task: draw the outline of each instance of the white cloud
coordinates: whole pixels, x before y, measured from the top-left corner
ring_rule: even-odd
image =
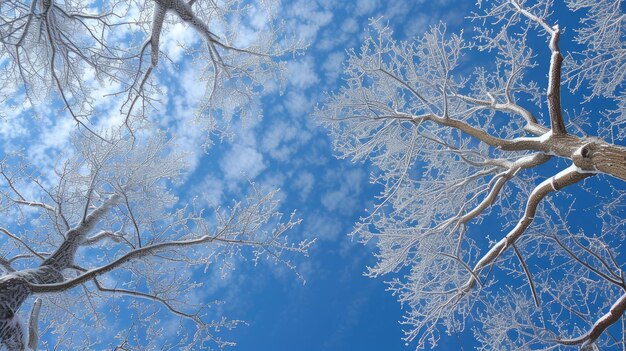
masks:
[[[285,18],[291,19],[289,26],[293,28],[293,31],[299,35],[300,39],[308,43],[313,42],[319,30],[331,22],[333,15],[331,11],[324,10],[320,9],[318,4],[313,1],[307,0],[300,0],[293,3],[291,7],[288,10]]]
[[[291,116],[300,116],[311,111],[314,103],[310,100],[303,94],[299,92],[289,92],[286,96],[284,100],[284,104]]]
[[[74,132],[78,129],[82,129],[82,127],[77,127],[76,122],[68,115],[62,114],[54,120],[48,120],[45,126],[40,126],[43,128],[36,130],[39,134],[36,142],[32,143],[28,149],[28,157],[31,162],[38,165],[38,168],[42,170],[42,173],[48,173],[53,174],[53,169],[54,159],[49,155],[57,155],[62,151],[67,150],[70,139]],[[84,134],[88,132],[83,129]]]
[[[160,85],[165,89],[161,97],[163,100],[163,109],[155,113],[152,117],[160,127],[169,129],[176,139],[176,145],[177,151],[184,152],[187,157],[187,161],[192,172],[197,166],[199,161],[205,154],[205,150],[202,146],[207,133],[195,123],[195,119],[197,112],[197,104],[203,98],[205,90],[204,82],[197,78],[200,67],[189,60],[185,60],[181,65],[178,75],[181,79],[177,81],[169,81],[163,80]],[[172,94],[167,94],[169,89]],[[164,108],[169,104],[169,108]]]
[[[275,189],[279,189],[283,187],[287,178],[286,173],[279,169],[273,172],[267,172],[267,174],[264,174],[262,181],[259,183],[255,183],[257,190],[260,190],[262,192],[269,192]],[[286,194],[280,190],[276,196],[275,194],[275,199],[283,202],[286,198]]]
[[[239,144],[235,144],[224,156],[220,161],[220,167],[226,178],[233,179],[249,178],[252,179],[259,175],[266,167],[262,154],[255,149],[249,146],[243,146]]]
[[[339,76],[342,73],[343,63],[345,59],[345,54],[339,51],[338,52],[334,52],[328,55],[322,67],[328,81],[335,81]]]
[[[319,240],[332,241],[336,240],[339,235],[343,234],[340,220],[338,218],[327,213],[322,214],[314,213],[307,213],[304,221],[305,231],[308,236],[319,239]]]
[[[221,205],[224,195],[224,184],[219,178],[219,177],[212,173],[209,173],[199,185],[195,186],[191,192],[192,194],[196,194],[198,197],[201,205],[208,205],[213,207],[217,207]]]
[[[356,4],[356,7],[355,12],[358,16],[367,15],[371,14],[378,6],[378,0],[358,0]]]
[[[13,148],[15,144],[12,140],[18,139],[22,139],[28,136],[29,132],[28,126],[26,124],[26,117],[22,114],[25,110],[23,104],[12,106],[4,103],[1,104],[3,111],[10,111],[10,115],[5,117],[5,116],[0,117],[0,137],[4,143],[3,148],[5,150]]]
[[[289,161],[290,157],[295,153],[301,144],[305,142],[310,138],[310,134],[301,127],[296,126],[286,121],[278,121],[268,127],[261,143],[263,151],[269,154],[272,158],[285,162]]]
[[[338,211],[342,213],[346,213],[347,212],[346,208],[353,208],[356,204],[356,199],[353,197],[351,195],[347,189],[342,187],[340,189],[325,193],[322,197],[321,202],[324,207],[330,212]]]
[[[342,34],[353,34],[358,32],[360,28],[358,23],[356,19],[352,18],[346,18],[348,19],[344,20],[341,26],[341,30]]]
[[[432,24],[432,18],[427,15],[420,15],[416,16],[404,26],[404,31],[408,37],[420,37],[428,31],[428,27]]]
[[[311,173],[306,171],[301,171],[303,172],[298,173],[293,183],[294,187],[295,187],[299,190],[299,194],[300,198],[303,202],[306,201],[312,189],[315,184],[315,178]]]
[[[349,215],[362,210],[358,205],[360,201],[359,196],[361,192],[361,185],[365,181],[364,172],[358,169],[346,171],[330,171],[325,175],[325,180],[329,185],[338,184],[336,188],[328,191],[323,194],[321,198],[322,205],[330,212],[338,212],[342,214]]]
[[[308,88],[319,83],[319,79],[315,71],[315,63],[311,57],[305,58],[307,59],[296,61],[292,61],[288,62],[287,66],[288,70],[288,79],[291,84],[296,87],[302,89]]]
[[[187,105],[195,105],[200,99],[204,97],[206,85],[205,81],[201,79],[202,68],[199,64],[192,62],[185,62],[184,70],[181,78],[180,84],[184,92],[182,97]],[[180,73],[178,73],[179,77]]]
[[[401,1],[395,2],[392,1],[387,4],[387,8],[385,9],[384,18],[388,20],[392,20],[396,23],[401,23],[405,21],[406,16],[410,14],[415,15],[414,11],[412,11],[412,7],[416,4],[409,2],[405,2]]]
[[[190,47],[196,44],[199,40],[199,35],[191,28],[181,23],[176,23],[176,24],[169,26],[163,33],[160,46],[160,49],[163,50],[174,63],[178,63],[183,57],[186,47]]]

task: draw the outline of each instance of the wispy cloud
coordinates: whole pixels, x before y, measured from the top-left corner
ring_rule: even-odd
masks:
[[[237,144],[235,144],[220,161],[220,168],[227,179],[234,179],[255,178],[267,167],[264,161],[263,155],[254,148]]]

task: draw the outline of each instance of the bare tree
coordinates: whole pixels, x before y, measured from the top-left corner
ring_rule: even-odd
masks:
[[[416,341],[418,349],[437,345],[443,329],[448,333],[462,332],[469,317],[476,337],[484,350],[626,349],[626,285],[623,266],[626,259],[624,217],[626,148],[620,146],[624,133],[624,75],[626,71],[625,24],[620,1],[571,0],[554,11],[552,1],[499,0],[477,2],[482,11],[473,17],[477,35],[468,43],[460,34],[449,34],[445,25],[435,26],[421,38],[410,41],[395,41],[389,28],[376,21],[360,50],[350,52],[345,71],[346,86],[332,95],[316,115],[330,128],[338,156],[371,161],[378,169],[371,181],[384,187],[376,206],[356,227],[354,234],[366,242],[373,240],[378,248],[376,265],[367,270],[371,277],[393,274],[389,287],[406,309],[406,342]],[[559,18],[580,16],[579,26],[566,32],[556,23]],[[581,223],[580,217],[594,217],[598,224]],[[565,83],[572,89],[561,91]]]
[[[287,32],[275,17],[281,5],[276,1],[265,1],[249,3],[238,0],[210,1],[157,0],[153,1],[62,1],[46,0],[18,1],[4,1],[0,9],[0,56],[4,60],[0,72],[3,82],[15,82],[4,87],[4,97],[14,99],[16,93],[23,94],[31,106],[37,106],[51,98],[59,98],[63,106],[79,126],[93,132],[93,120],[97,117],[97,102],[103,99],[120,99],[118,104],[127,126],[137,117],[144,118],[148,107],[158,98],[158,87],[150,77],[163,57],[160,38],[178,22],[190,27],[202,39],[204,49],[190,47],[185,50],[205,66],[196,76],[206,82],[206,93],[197,112],[207,132],[220,131],[219,119],[227,121],[235,115],[246,117],[251,109],[248,103],[263,90],[263,85],[269,80],[278,80],[283,65],[276,59],[301,47]],[[104,97],[98,89],[104,86],[112,87],[113,92]]]
[[[240,256],[284,262],[290,269],[289,254],[305,253],[309,242],[289,243],[283,234],[299,222],[293,215],[283,222],[274,194],[252,190],[246,199],[227,208],[217,208],[208,216],[192,202],[181,205],[170,189],[184,168],[181,156],[170,151],[164,135],[148,136],[137,133],[135,141],[107,134],[106,141],[90,134],[75,138],[72,152],[61,159],[53,172],[43,172],[28,164],[18,155],[6,156],[0,164],[1,188],[1,211],[4,225],[0,232],[6,239],[0,260],[4,274],[0,278],[0,345],[12,350],[35,349],[40,335],[44,333],[55,335],[56,345],[47,345],[56,349],[72,349],[80,345],[88,349],[114,348],[125,349],[197,349],[201,347],[230,345],[216,334],[216,330],[233,327],[239,322],[225,319],[204,302],[206,298],[194,299],[212,284],[196,281],[202,277],[205,282],[208,267],[233,260]],[[31,304],[32,296],[39,297],[33,304],[28,323],[21,323],[19,318]],[[178,319],[163,318],[165,312]],[[130,316],[128,322],[119,316]]]
[[[215,264],[225,269],[239,257],[268,258],[294,268],[287,256],[305,253],[310,242],[291,244],[283,234],[299,222],[292,216],[282,222],[274,192],[264,193],[252,186],[246,199],[227,208],[216,208],[207,213],[192,201],[179,200],[171,193],[185,166],[163,135],[143,129],[152,104],[159,98],[159,68],[168,64],[167,52],[162,50],[162,38],[178,24],[191,28],[201,44],[183,48],[198,69],[196,78],[205,82],[205,94],[197,110],[198,125],[207,132],[207,143],[214,133],[225,134],[231,118],[258,114],[253,105],[268,83],[280,83],[283,65],[278,58],[301,47],[275,17],[280,9],[280,1],[191,1],[175,0],[94,2],[90,1],[19,0],[0,3],[0,73],[2,98],[15,105],[24,104],[30,111],[43,113],[43,118],[55,118],[54,107],[61,107],[73,118],[79,129],[70,150],[58,159],[54,171],[26,162],[27,156],[6,154],[0,163],[0,233],[4,243],[0,256],[0,346],[11,350],[36,349],[41,335],[54,335],[56,349],[92,348],[149,349],[197,349],[211,344],[222,347],[231,343],[220,339],[217,329],[234,327],[239,322],[227,320],[195,295],[203,295],[203,283],[195,282],[202,274],[197,269]],[[118,109],[126,131],[97,133],[109,112],[101,108],[103,98]],[[179,321],[163,318],[164,313],[173,314]],[[133,317],[127,324],[118,317],[128,315]],[[20,323],[31,310],[27,323]],[[91,329],[75,327],[93,325]]]

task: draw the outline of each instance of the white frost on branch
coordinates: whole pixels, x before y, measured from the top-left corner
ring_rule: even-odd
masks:
[[[420,349],[437,346],[443,334],[463,333],[468,319],[472,321],[481,349],[564,350],[571,346],[624,348],[622,294],[626,287],[621,249],[625,222],[616,215],[587,204],[604,203],[613,210],[624,207],[623,183],[626,178],[626,148],[592,136],[571,134],[563,111],[589,101],[584,98],[561,100],[561,81],[586,83],[595,69],[582,63],[578,72],[560,66],[564,55],[576,51],[560,40],[565,33],[555,21],[569,14],[553,13],[552,1],[496,0],[478,2],[481,11],[472,16],[476,24],[474,41],[467,43],[461,34],[450,33],[445,25],[434,26],[420,38],[408,41],[396,41],[390,28],[375,20],[360,49],[349,51],[344,73],[345,84],[338,92],[330,94],[315,114],[330,130],[338,157],[371,162],[375,168],[370,180],[383,188],[373,208],[357,224],[353,234],[363,241],[376,244],[376,264],[366,270],[370,277],[388,276],[388,288],[405,308],[405,340]],[[570,1],[571,8],[584,8],[580,22],[580,35],[604,29],[615,34],[606,54],[620,57],[624,41],[621,32],[624,23],[619,1]],[[577,220],[582,214],[591,221],[595,210],[604,230],[596,234]],[[604,117],[616,135],[624,135],[623,124],[612,122],[610,107],[595,114]],[[530,70],[540,70],[548,79],[536,84],[526,76]],[[546,42],[544,50],[530,50],[530,36],[537,36]],[[622,84],[626,70],[615,67],[605,73]],[[593,45],[603,41],[603,34],[580,42],[595,52]],[[602,124],[596,124],[596,134],[605,137]],[[614,102],[623,105],[618,95],[613,93]],[[581,226],[591,232],[575,233]],[[583,199],[568,195],[570,189]],[[581,206],[585,212],[575,212]]]

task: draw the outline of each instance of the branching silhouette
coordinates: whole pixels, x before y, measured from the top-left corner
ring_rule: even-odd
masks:
[[[563,44],[564,30],[555,23],[562,16],[572,16],[565,7],[553,12],[552,1],[499,0],[477,2],[482,11],[473,15],[476,37],[469,43],[461,35],[452,33],[442,24],[434,27],[421,38],[411,41],[395,41],[389,28],[377,20],[361,48],[350,53],[345,72],[347,85],[329,99],[315,114],[330,128],[338,156],[371,161],[379,170],[371,180],[385,187],[377,206],[357,226],[353,233],[366,242],[373,240],[378,247],[376,265],[367,270],[370,277],[395,274],[388,287],[408,310],[405,319],[407,343],[416,340],[418,349],[437,345],[443,325],[449,334],[463,331],[470,316],[475,335],[485,350],[554,350],[577,346],[584,350],[625,348],[626,284],[622,267],[624,259],[623,183],[626,179],[626,148],[620,145],[623,134],[624,37],[626,28],[619,1],[566,1],[572,11],[581,16],[580,29],[566,33],[577,36]],[[593,133],[581,133],[575,117],[567,124],[567,108],[578,108],[580,102],[595,106],[592,99],[599,96],[610,101],[599,114],[604,120]],[[585,206],[584,210],[595,211],[603,227],[600,233],[577,232],[576,197],[572,194],[588,188],[598,206]],[[567,84],[580,99],[575,102],[564,98],[563,86]],[[540,70],[548,79],[537,85],[528,76]],[[499,226],[480,226],[482,220],[499,218]],[[578,90],[589,84],[592,94],[585,99]],[[494,60],[484,64],[485,52]],[[535,55],[529,46],[538,45]],[[489,236],[500,232],[494,241]]]
[[[152,327],[147,330],[151,344],[132,346],[160,348],[173,341],[185,343],[180,348],[195,349],[209,342],[222,346],[230,344],[215,334],[216,329],[233,327],[238,322],[218,319],[200,302],[193,302],[190,296],[199,292],[203,284],[195,282],[194,267],[204,267],[237,257],[267,258],[293,267],[289,260],[290,254],[305,254],[310,241],[293,244],[287,241],[284,233],[300,222],[292,216],[282,222],[274,192],[263,193],[253,188],[248,198],[225,209],[215,209],[213,217],[207,216],[192,203],[182,207],[168,189],[171,181],[179,176],[185,165],[179,155],[171,153],[163,135],[133,140],[107,135],[107,141],[88,135],[75,138],[73,152],[59,166],[53,179],[44,179],[32,165],[25,164],[18,155],[5,158],[0,164],[3,219],[13,218],[12,231],[1,227],[1,233],[9,239],[0,259],[4,273],[0,278],[0,343],[10,350],[21,350],[38,344],[38,319],[59,336],[58,347],[69,349],[76,345],[98,345],[111,348],[111,340],[102,337],[103,331],[79,332],[74,323],[101,324],[114,321],[115,315],[107,308],[98,307],[113,297],[128,297],[128,307]],[[159,311],[171,313],[180,319],[179,340],[161,340],[157,330],[164,327]],[[40,297],[33,305],[28,328],[19,321],[19,310],[32,295]],[[78,307],[83,309],[78,317],[74,311]],[[27,194],[37,197],[37,201],[28,198]]]
[[[248,105],[263,89],[264,82],[279,80],[283,69],[279,58],[298,50],[303,46],[291,37],[275,18],[277,7],[273,2],[245,4],[238,0],[197,2],[177,0],[90,2],[62,2],[51,0],[34,0],[30,2],[5,1],[0,8],[0,54],[6,61],[0,69],[3,82],[15,82],[4,87],[4,97],[13,97],[16,91],[23,92],[30,105],[37,106],[59,99],[62,105],[79,127],[95,135],[94,128],[98,126],[98,106],[104,98],[115,102],[111,105],[118,105],[128,131],[132,133],[137,119],[143,119],[158,97],[159,86],[150,78],[162,59],[161,38],[178,22],[193,29],[204,44],[203,50],[194,47],[186,49],[199,62],[204,62],[205,66],[195,77],[207,81],[205,95],[198,109],[199,124],[209,133],[222,132],[223,126],[217,120],[229,121],[233,116],[247,117]],[[253,13],[258,23],[252,24]],[[259,23],[260,13],[264,19]]]

